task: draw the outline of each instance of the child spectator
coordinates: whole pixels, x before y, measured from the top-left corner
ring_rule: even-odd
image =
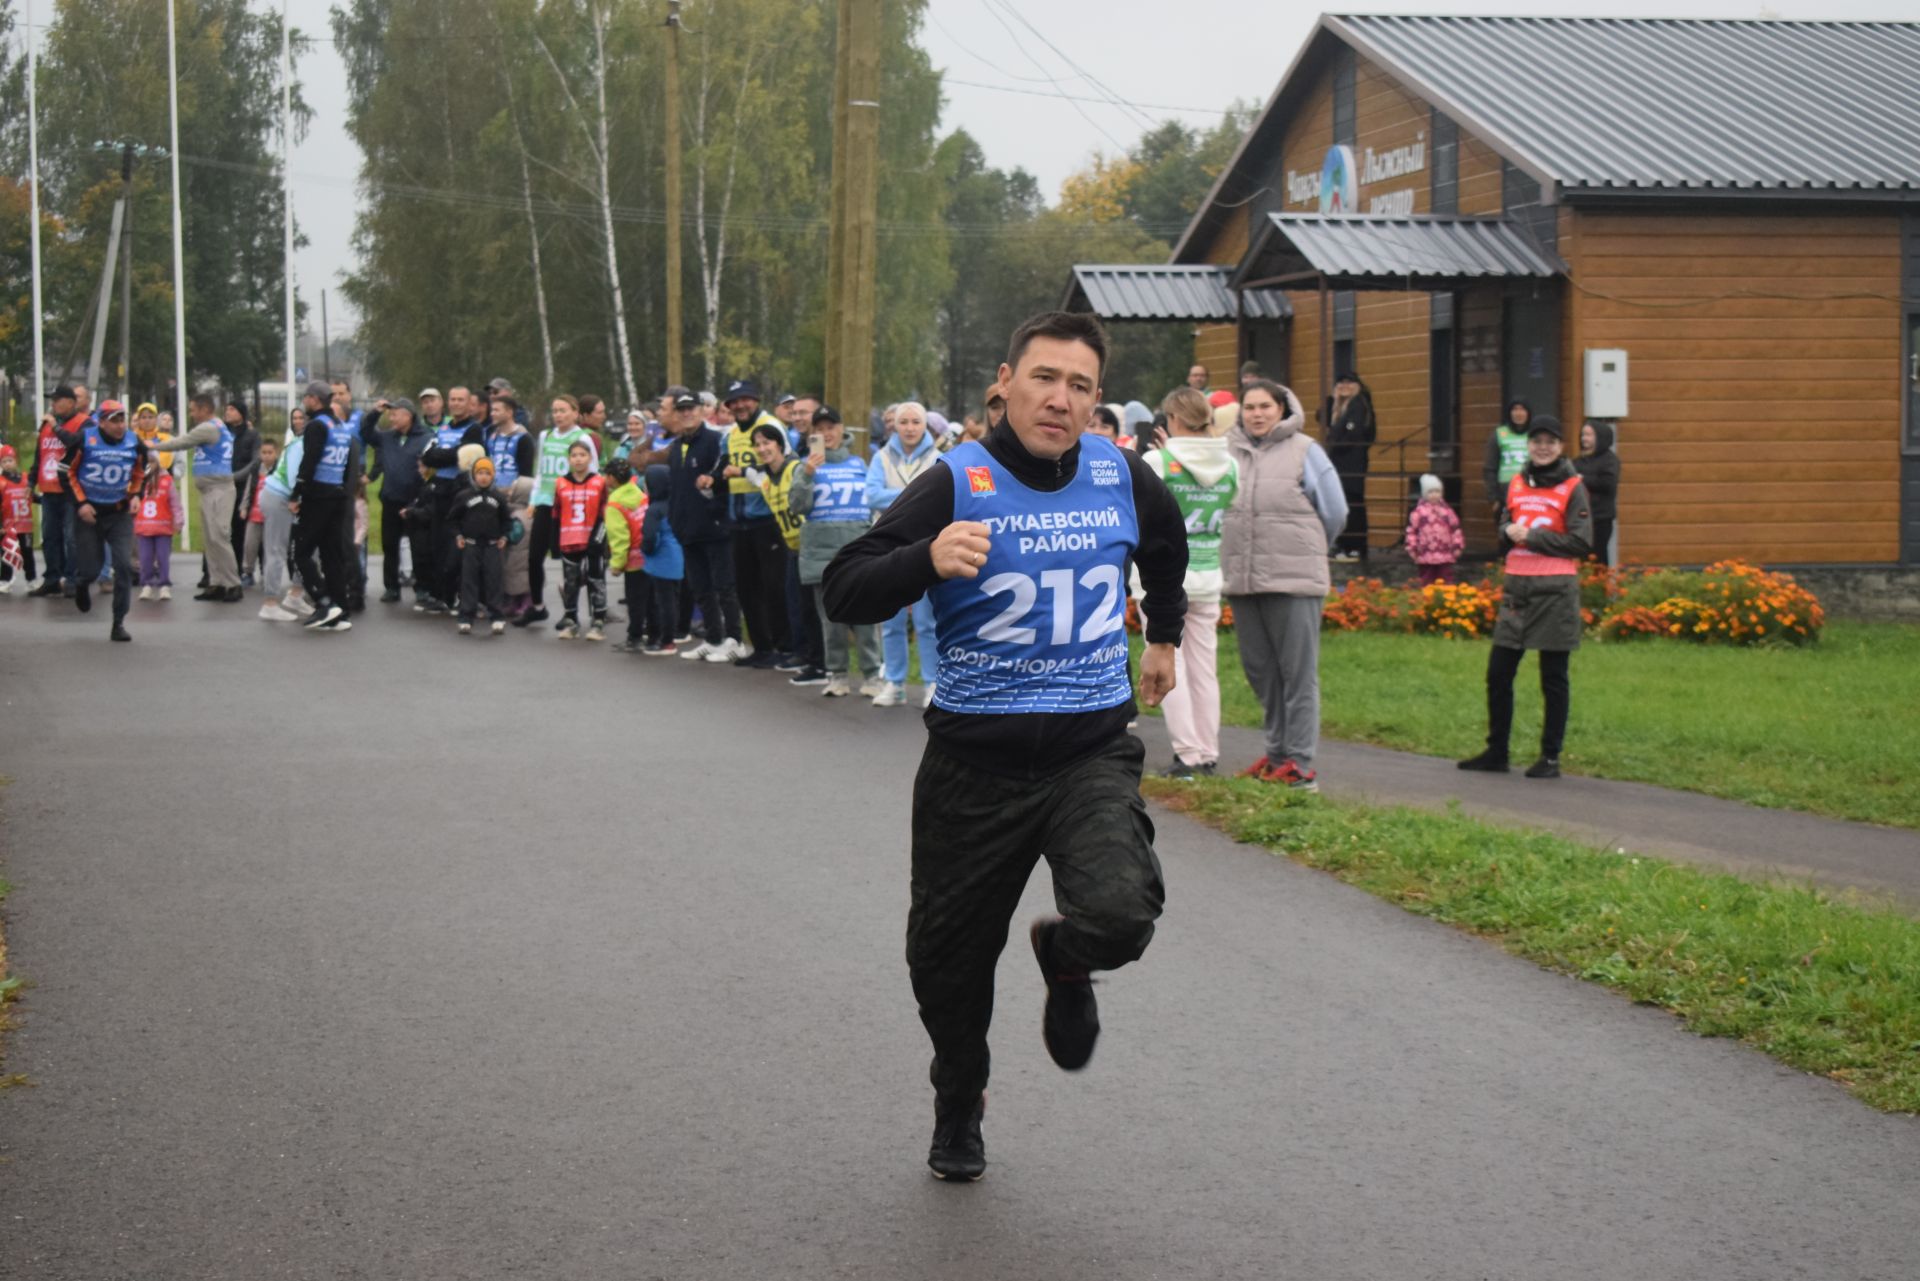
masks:
[[[510,516],[509,544],[505,559],[504,589],[506,614],[514,620],[522,617],[532,608],[530,565],[530,533],[532,525],[532,503],[535,487],[534,478],[524,475],[517,478],[508,489],[507,498]]]
[[[458,611],[458,633],[468,635],[483,606],[488,614],[492,634],[504,633],[503,562],[511,521],[507,499],[494,489],[494,464],[484,453],[474,460],[450,499],[449,511],[461,560]]]
[[[644,647],[644,634],[650,588],[644,573],[643,529],[649,506],[648,495],[635,480],[632,467],[625,457],[616,456],[605,465],[603,472],[611,488],[607,498],[608,570],[624,582],[627,617],[627,636],[610,647],[617,652],[640,652]]]
[[[605,521],[606,478],[593,472],[595,450],[582,438],[568,448],[568,471],[555,479],[554,519],[558,527],[557,541],[563,568],[563,618],[557,634],[562,640],[579,637],[578,601],[583,581],[588,589],[590,620],[584,639],[591,641],[603,640],[606,614],[605,563],[607,536]]]
[[[269,438],[263,438],[259,447],[259,473],[248,508],[242,551],[241,570],[244,581],[258,570],[262,582],[266,578],[263,558],[265,521],[265,494],[267,481],[277,465],[279,449],[278,443]]]
[[[0,561],[0,594],[11,594],[15,574],[14,557],[19,559],[22,582],[31,582],[36,576],[33,549],[33,488],[19,468],[16,454],[11,447],[0,445],[0,541],[11,538],[15,555]]]
[[[646,470],[647,503],[640,544],[644,560],[642,571],[648,586],[644,653],[653,656],[675,655],[677,648],[674,637],[678,622],[680,595],[685,572],[684,553],[668,521],[670,470],[666,464],[654,464]],[[630,617],[635,605],[629,599]]]
[[[137,546],[141,600],[171,600],[170,557],[174,536],[184,526],[185,504],[177,499],[173,477],[170,472],[155,468],[146,477],[136,504],[133,527]]]
[[[1418,568],[1420,586],[1453,581],[1455,567],[1464,547],[1463,533],[1458,517],[1445,501],[1443,483],[1437,475],[1425,474],[1420,479],[1421,499],[1410,515],[1405,537],[1407,549]]]

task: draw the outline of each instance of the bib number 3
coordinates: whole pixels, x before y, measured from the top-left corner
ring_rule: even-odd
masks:
[[[1039,639],[1037,627],[1020,625],[1030,615],[1042,591],[1049,595],[1047,617],[1050,624],[1049,646],[1066,646],[1075,642],[1075,624],[1079,621],[1078,640],[1081,644],[1093,643],[1125,627],[1120,568],[1104,564],[1091,567],[1079,576],[1079,586],[1093,592],[1105,592],[1082,622],[1078,614],[1074,570],[1065,568],[1046,570],[1038,578],[1018,572],[999,573],[981,586],[986,595],[1010,595],[1009,605],[980,629],[981,641],[1033,646]]]

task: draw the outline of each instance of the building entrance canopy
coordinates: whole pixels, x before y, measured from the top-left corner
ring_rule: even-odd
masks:
[[[1268,289],[1250,289],[1237,298],[1228,285],[1228,268],[1206,265],[1119,264],[1074,266],[1063,304],[1065,311],[1090,312],[1106,321],[1176,321],[1194,323],[1232,323],[1238,320],[1282,320],[1293,314],[1284,292]]]
[[[1229,286],[1240,291],[1279,287],[1354,290],[1400,289],[1442,291],[1498,279],[1551,279],[1567,273],[1566,265],[1517,224],[1501,218],[1438,216],[1385,217],[1270,214]]]

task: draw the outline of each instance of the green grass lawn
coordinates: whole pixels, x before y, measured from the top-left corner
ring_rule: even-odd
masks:
[[[1758,804],[1911,828],[1920,826],[1920,626],[1832,622],[1819,644],[1803,649],[1738,649],[1652,641],[1585,644],[1572,660],[1573,701],[1564,761],[1569,772],[1659,784]],[[1484,744],[1486,643],[1421,636],[1330,632],[1323,635],[1321,666],[1323,733],[1331,737],[1444,756],[1469,756]],[[1233,636],[1223,632],[1219,648],[1224,722],[1257,727],[1262,713],[1243,677]],[[1541,711],[1535,662],[1527,661],[1516,683],[1515,757],[1529,759],[1537,748]]]
[[[1795,1067],[1836,1079],[1874,1108],[1920,1112],[1920,922],[1899,913],[1838,902],[1815,890],[1762,884],[1643,857],[1592,849],[1546,833],[1513,830],[1449,814],[1336,802],[1242,779],[1178,783],[1148,778],[1147,793],[1242,840],[1268,847],[1416,912],[1487,937],[1544,967],[1604,984],[1633,999],[1674,1012],[1699,1034],[1736,1038]]]

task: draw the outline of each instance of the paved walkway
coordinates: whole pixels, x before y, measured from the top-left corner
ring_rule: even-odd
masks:
[[[1519,767],[1506,776],[1457,771],[1452,760],[1323,739],[1317,768],[1325,795],[1443,810],[1456,803],[1464,813],[1500,823],[1547,829],[1590,844],[1719,868],[1750,876],[1815,883],[1920,910],[1920,832],[1777,810],[1639,783],[1571,776],[1552,781],[1527,780]],[[1223,768],[1240,768],[1262,754],[1262,736],[1255,730],[1227,727],[1222,734]],[[1172,758],[1163,720],[1143,717],[1140,732],[1149,745],[1149,767],[1160,769]]]
[[[1021,945],[1003,957],[985,1182],[952,1188],[926,1177],[927,1059],[902,960],[909,792],[924,733],[915,714],[790,690],[777,676],[611,653],[542,632],[460,640],[447,624],[377,607],[347,636],[310,636],[191,600],[135,608],[132,646],[106,644],[102,617],[0,599],[0,832],[13,960],[32,982],[7,1062],[38,1086],[0,1093],[0,1277],[35,1281],[332,1279],[892,1278],[1130,1281],[1134,1278],[1605,1279],[1908,1281],[1920,1252],[1920,1121],[1873,1113],[1830,1084],[1561,975],[1180,818],[1160,816],[1169,909],[1147,958],[1102,983],[1106,1035],[1087,1073],[1052,1069],[1037,1036],[1040,984]],[[1049,906],[1048,884],[1035,878],[1018,919]]]

